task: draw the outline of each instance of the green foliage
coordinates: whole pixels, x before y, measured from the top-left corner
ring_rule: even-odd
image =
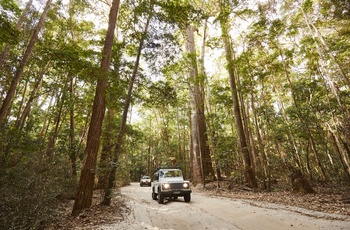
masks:
[[[0,46],[1,48],[3,44],[7,43],[12,44],[16,44],[19,40],[19,31],[15,28],[16,22],[16,18],[14,17],[20,15],[20,10],[15,2],[11,0],[2,0],[0,6]]]
[[[0,5],[2,9],[1,8],[2,13],[4,11],[8,11],[12,12],[17,16],[19,16],[21,11],[15,1],[11,0],[2,0],[0,4]]]
[[[42,143],[22,133],[12,131],[6,133],[3,129],[1,133],[0,164],[1,171],[0,178],[0,205],[1,209],[0,214],[0,224],[2,229],[40,229],[53,221],[59,217],[56,211],[60,203],[58,198],[72,193],[70,170],[65,159],[60,156],[56,157],[50,161],[44,157],[41,149]]]
[[[192,23],[196,24],[206,17],[201,9],[196,8],[194,5],[187,1],[161,1],[156,4],[161,7],[162,13],[158,13],[158,17],[167,22],[178,25],[179,27],[183,29],[185,28]]]
[[[150,84],[147,88],[148,88],[148,93],[149,97],[145,99],[145,104],[150,107],[157,108],[163,108],[168,106],[172,106],[176,105],[177,101],[177,95],[175,90],[174,87],[169,84],[169,82],[157,81],[159,82],[154,82]]]
[[[305,1],[304,1],[302,6],[305,11],[310,11],[308,10],[312,9],[313,4],[312,0],[307,0]]]
[[[319,2],[322,7],[320,12],[326,17],[332,16],[333,17],[336,19],[343,20],[349,20],[350,18],[349,11],[350,13],[350,7],[349,0],[323,0]]]

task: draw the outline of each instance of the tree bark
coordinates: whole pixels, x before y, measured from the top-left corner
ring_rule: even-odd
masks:
[[[5,99],[0,109],[0,127],[4,122],[5,120],[15,93],[17,86],[21,78],[24,71],[24,69],[28,61],[33,49],[38,37],[38,35],[44,24],[47,14],[47,13],[50,8],[52,1],[53,0],[47,0],[46,5],[42,13],[38,23],[36,27],[22,59],[19,66],[16,71],[14,77],[11,82],[10,88],[9,88]]]
[[[63,107],[65,100],[65,96],[66,84],[63,89],[55,107],[59,107],[59,108],[56,115],[54,119],[54,127],[49,134],[48,138],[48,142],[46,150],[46,156],[49,158],[47,159],[52,159],[53,150],[55,145],[55,142],[57,138],[59,127],[59,126],[61,119]]]
[[[40,84],[45,73],[48,65],[47,65],[43,67],[43,68],[40,72],[38,77],[36,80],[29,98],[23,111],[18,121],[17,122],[17,126],[19,130],[22,130],[24,126],[26,118],[29,116],[31,107],[33,102],[37,96],[39,89]]]
[[[100,69],[102,70],[98,75],[97,83],[93,105],[92,114],[90,125],[87,138],[87,143],[85,151],[85,156],[77,193],[72,212],[73,217],[74,216],[78,215],[82,210],[91,206],[92,202],[93,190],[95,175],[97,156],[99,148],[102,129],[102,125],[105,113],[106,94],[107,82],[107,76],[111,58],[116,22],[119,9],[120,0],[113,0],[109,15],[109,22],[105,40]]]
[[[105,123],[106,129],[103,140],[104,140],[101,153],[100,156],[99,164],[98,183],[96,187],[98,189],[104,189],[107,185],[109,170],[109,166],[112,156],[113,152],[112,151],[114,146],[113,141],[113,127],[112,120],[114,117],[114,110],[109,108],[107,112],[107,115]]]
[[[73,178],[74,181],[76,181],[77,173],[77,167],[76,163],[77,155],[77,151],[75,139],[75,128],[74,109],[75,100],[74,85],[74,78],[73,76],[69,76],[70,82],[69,90],[70,100],[69,114],[70,120],[70,124],[69,143],[70,148],[69,151],[69,155],[71,163],[71,170],[72,170],[71,174]]]
[[[102,202],[103,205],[110,205],[112,196],[111,196],[114,183],[115,182],[117,165],[123,138],[124,137],[127,118],[127,116],[131,100],[133,88],[134,83],[137,75],[141,53],[145,39],[147,34],[150,21],[152,17],[151,12],[148,17],[144,31],[139,44],[137,56],[135,64],[131,78],[129,84],[127,96],[125,102],[122,118],[122,120],[117,140],[114,151],[111,167],[108,178],[108,182],[105,189],[104,198]]]
[[[190,102],[191,108],[191,133],[193,145],[193,166],[192,183],[195,184],[201,183],[205,186],[205,180],[212,180],[216,177],[213,169],[208,142],[208,137],[207,132],[206,121],[204,111],[204,106],[205,102],[204,97],[204,91],[203,82],[201,77],[198,72],[197,62],[196,57],[196,52],[194,38],[194,27],[190,24],[186,29],[186,35],[185,33],[186,43],[186,51],[187,51],[190,64],[189,65],[190,96],[191,98]]]

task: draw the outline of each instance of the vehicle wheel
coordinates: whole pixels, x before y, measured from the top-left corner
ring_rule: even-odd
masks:
[[[143,187],[142,183],[140,183],[140,186]]]
[[[164,202],[164,195],[160,194],[159,190],[158,192],[158,202],[159,204],[163,204]]]
[[[185,194],[184,197],[185,202],[190,202],[191,198],[191,196],[188,192],[188,194]]]
[[[157,194],[153,192],[155,191],[152,190],[152,198],[153,200],[157,200]]]

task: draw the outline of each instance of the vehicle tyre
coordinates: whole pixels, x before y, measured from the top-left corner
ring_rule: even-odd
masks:
[[[188,194],[184,194],[184,198],[185,202],[190,202],[191,198],[191,196],[189,192]]]
[[[155,191],[152,190],[152,198],[153,200],[157,200],[157,194],[153,192]]]
[[[159,204],[163,204],[164,202],[164,195],[162,195],[158,190],[158,202]]]

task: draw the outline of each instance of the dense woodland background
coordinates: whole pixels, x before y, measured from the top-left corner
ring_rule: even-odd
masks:
[[[66,198],[75,198],[73,216],[91,205],[92,189],[105,189],[102,204],[109,205],[112,189],[138,180],[144,174],[152,175],[154,168],[163,165],[180,166],[193,185],[204,186],[210,181],[225,180],[246,186],[254,190],[274,191],[277,185],[291,191],[313,192],[312,183],[330,183],[342,186],[350,184],[350,35],[350,0],[215,0],[152,0],[148,1],[132,0],[1,0],[0,13],[0,225],[7,229],[39,228],[54,220],[59,201]]]

